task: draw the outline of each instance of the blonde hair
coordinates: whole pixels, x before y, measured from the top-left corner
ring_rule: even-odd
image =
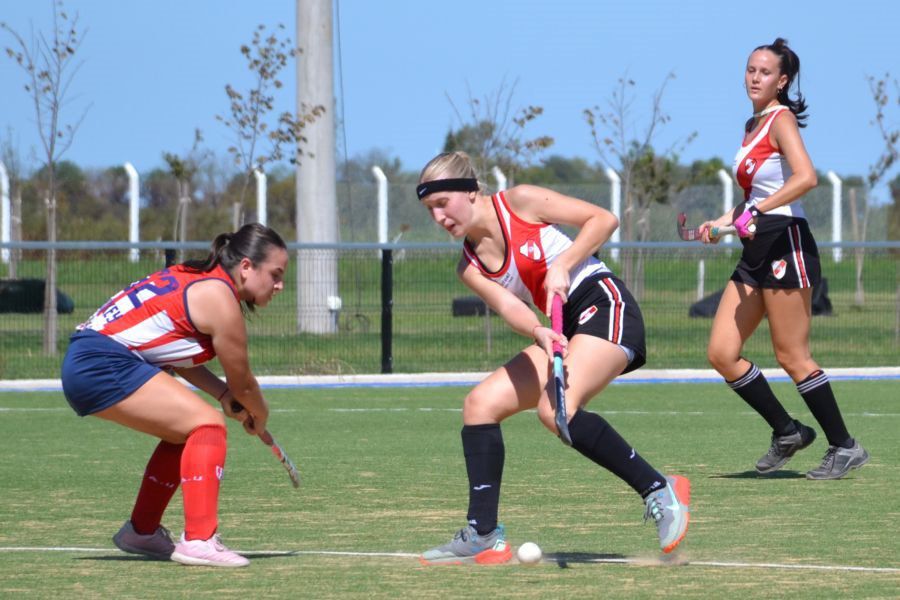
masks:
[[[475,179],[479,181],[479,189],[484,189],[469,155],[461,151],[441,153],[428,162],[422,170],[419,179],[419,184],[444,179],[454,179],[458,178]]]

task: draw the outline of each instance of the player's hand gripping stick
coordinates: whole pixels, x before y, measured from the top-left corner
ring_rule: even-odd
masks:
[[[737,221],[732,225],[710,228],[709,237],[712,239],[718,238],[724,235],[737,233],[741,237],[748,237],[756,232],[756,224],[753,222],[751,214],[751,218],[744,222],[743,234],[738,230]],[[682,213],[678,215],[677,229],[680,238],[685,241],[693,241],[702,239],[702,228],[698,227],[686,227],[686,215]],[[741,214],[748,214],[749,211]]]

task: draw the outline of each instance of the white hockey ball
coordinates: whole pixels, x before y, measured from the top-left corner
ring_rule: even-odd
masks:
[[[532,542],[526,542],[519,546],[516,554],[518,559],[521,564],[532,565],[539,563],[542,558],[542,551],[538,545]]]

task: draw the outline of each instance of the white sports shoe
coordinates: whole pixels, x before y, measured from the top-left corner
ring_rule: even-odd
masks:
[[[171,555],[171,560],[187,565],[224,567],[228,568],[243,567],[249,565],[248,559],[230,550],[223,545],[219,534],[215,534],[207,540],[186,540],[183,533],[181,539],[175,546],[174,551]]]
[[[153,534],[140,534],[135,531],[133,525],[130,520],[125,522],[118,532],[112,538],[115,545],[124,552],[143,555],[160,560],[169,560],[174,550],[175,545],[168,530],[160,525]]]

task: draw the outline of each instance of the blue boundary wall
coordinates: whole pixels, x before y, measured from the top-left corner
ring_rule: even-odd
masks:
[[[474,373],[440,373],[349,375],[264,376],[257,378],[263,389],[364,388],[369,387],[434,387],[447,386],[472,387],[487,376],[486,372]],[[657,370],[647,369],[632,372],[616,379],[613,385],[692,383],[723,383],[721,376],[711,369],[685,369]],[[839,368],[825,369],[831,381],[854,380],[900,381],[900,367],[870,367],[866,368]],[[58,379],[34,379],[30,380],[0,380],[0,392],[54,391],[62,392],[61,384]],[[762,369],[768,381],[789,382],[790,378],[780,369]]]

